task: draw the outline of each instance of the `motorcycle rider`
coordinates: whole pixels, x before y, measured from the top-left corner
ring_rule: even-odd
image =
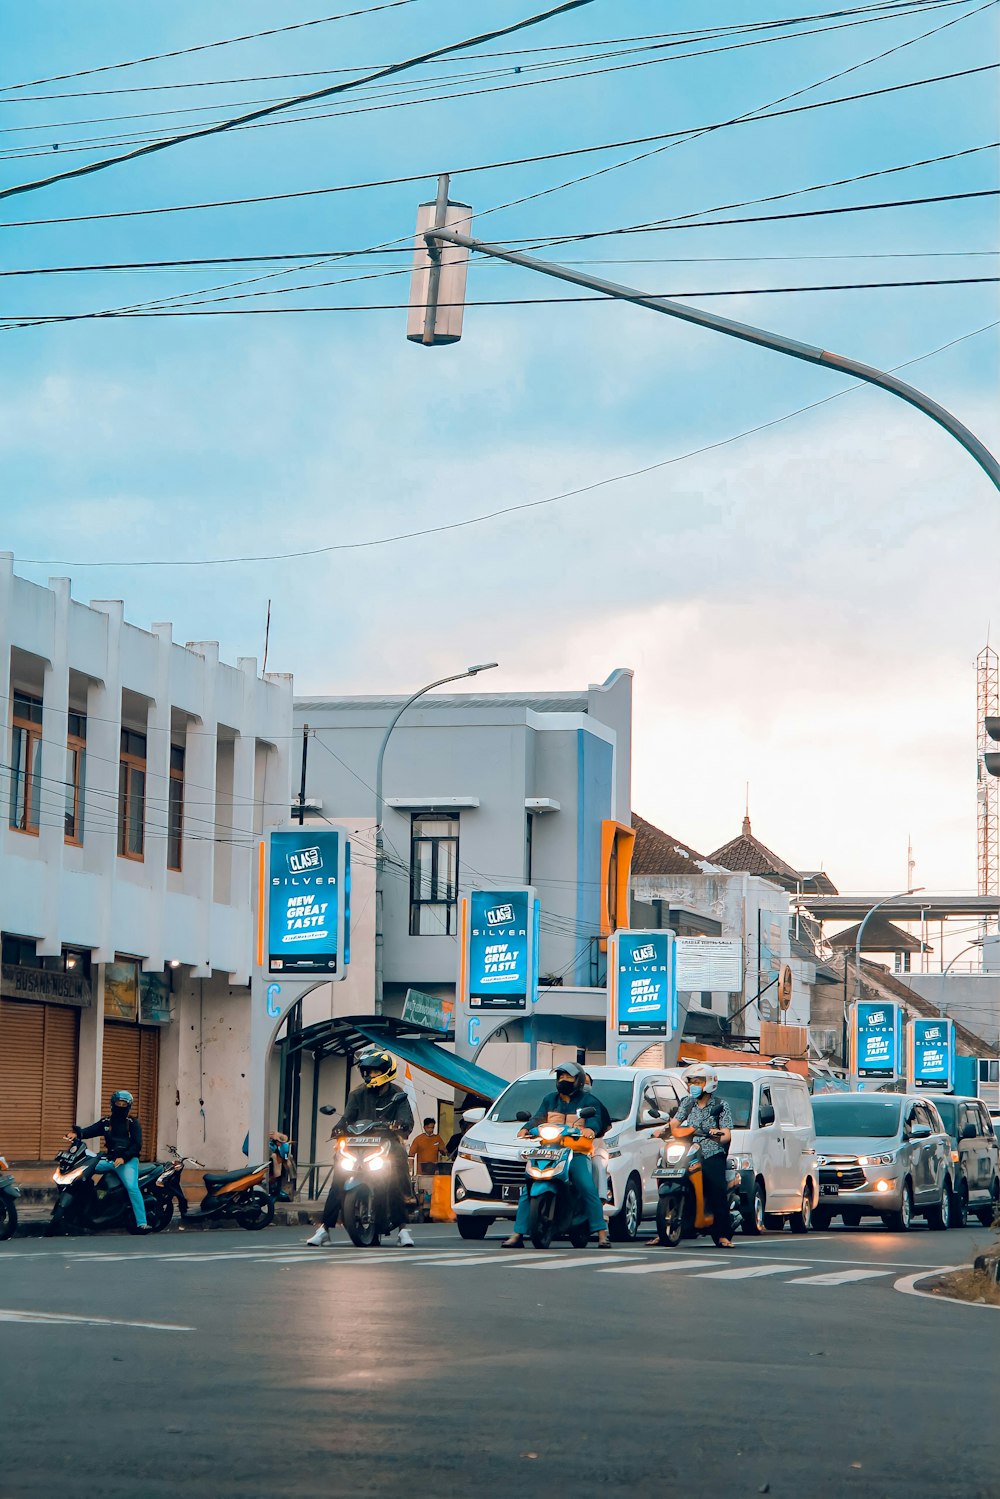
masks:
[[[389,1147],[390,1174],[388,1183],[396,1197],[393,1216],[401,1221],[396,1242],[401,1247],[414,1247],[413,1237],[406,1225],[406,1199],[409,1188],[409,1173],[404,1141],[413,1130],[414,1120],[410,1103],[404,1090],[392,1082],[398,1070],[391,1054],[373,1044],[358,1055],[356,1063],[363,1082],[350,1093],[334,1137],[344,1135],[349,1125],[367,1121],[388,1127],[393,1132]],[[341,1208],[341,1190],[335,1175],[324,1208],[321,1225],[306,1242],[310,1247],[329,1247],[332,1243],[330,1231],[336,1224]]]
[[[611,1118],[601,1100],[586,1087],[587,1075],[579,1063],[559,1063],[555,1069],[556,1089],[544,1096],[532,1118],[524,1124],[518,1134],[518,1138],[527,1138],[530,1130],[540,1123],[580,1123],[584,1137],[593,1139],[604,1134],[611,1124]],[[596,1233],[598,1248],[609,1247],[609,1241],[601,1202],[594,1181],[591,1157],[581,1154],[573,1154],[569,1172],[570,1180],[584,1202],[591,1233]],[[530,1201],[528,1182],[521,1189],[513,1233],[500,1246],[505,1249],[522,1248],[529,1223]],[[586,1107],[596,1108],[597,1113],[586,1120],[579,1119],[579,1110]]]
[[[76,1125],[72,1133],[67,1133],[65,1139],[71,1142],[103,1135],[106,1158],[97,1162],[94,1174],[116,1173],[129,1198],[138,1231],[143,1234],[151,1232],[146,1217],[145,1206],[138,1182],[138,1170],[142,1139],[141,1123],[131,1113],[134,1101],[131,1092],[119,1088],[110,1095],[110,1114],[83,1129]]]
[[[718,1085],[718,1076],[714,1068],[705,1064],[692,1064],[683,1074],[689,1093],[681,1102],[667,1129],[660,1132],[661,1138],[668,1134],[678,1139],[698,1141],[701,1153],[703,1187],[706,1207],[713,1217],[713,1239],[718,1247],[732,1248],[731,1223],[726,1176],[726,1163],[733,1125],[732,1114],[724,1100],[713,1097]]]

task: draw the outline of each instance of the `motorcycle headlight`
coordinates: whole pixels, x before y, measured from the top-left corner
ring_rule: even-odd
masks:
[[[668,1146],[665,1153],[667,1162],[671,1164],[677,1164],[682,1160],[687,1152],[687,1146],[677,1143]]]
[[[385,1158],[380,1155],[372,1155],[367,1162],[367,1169],[374,1171],[379,1171],[385,1168],[386,1164]]]

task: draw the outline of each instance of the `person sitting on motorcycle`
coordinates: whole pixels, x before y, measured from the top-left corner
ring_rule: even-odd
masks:
[[[726,1178],[726,1163],[733,1125],[732,1114],[724,1100],[712,1097],[718,1087],[718,1077],[714,1067],[695,1063],[683,1073],[689,1094],[681,1102],[667,1129],[660,1132],[661,1137],[669,1134],[678,1139],[697,1140],[702,1158],[702,1178],[706,1209],[713,1217],[713,1239],[718,1247],[732,1248],[730,1211]]]
[[[145,1234],[151,1231],[147,1222],[144,1202],[138,1183],[138,1170],[142,1139],[141,1124],[131,1113],[134,1100],[132,1094],[126,1090],[118,1089],[111,1094],[109,1115],[84,1128],[77,1126],[64,1137],[71,1141],[103,1135],[106,1158],[99,1161],[95,1168],[95,1175],[112,1171],[116,1173],[129,1198],[138,1231]]]
[[[392,1132],[389,1148],[390,1173],[389,1184],[395,1195],[392,1216],[400,1222],[397,1241],[400,1247],[414,1247],[413,1237],[406,1225],[406,1200],[409,1193],[409,1171],[404,1141],[412,1131],[415,1120],[405,1091],[391,1081],[397,1073],[396,1062],[386,1050],[374,1045],[365,1049],[356,1059],[363,1083],[351,1091],[339,1125],[334,1132],[335,1138],[346,1134],[348,1125],[365,1122],[388,1127]],[[341,1190],[335,1174],[325,1205],[321,1224],[306,1242],[310,1247],[329,1247],[332,1242],[330,1231],[336,1224],[341,1208]]]
[[[586,1074],[580,1065],[574,1062],[560,1064],[555,1068],[556,1090],[545,1095],[534,1115],[519,1131],[518,1138],[528,1138],[530,1130],[540,1123],[567,1123],[582,1126],[582,1135],[592,1139],[604,1134],[612,1122],[601,1100],[585,1086]],[[569,1170],[570,1180],[584,1203],[591,1233],[596,1233],[598,1247],[608,1247],[609,1241],[601,1202],[594,1181],[591,1157],[581,1153],[573,1155]],[[528,1227],[530,1207],[530,1192],[527,1181],[521,1191],[512,1235],[503,1242],[502,1248],[522,1248]],[[579,1119],[579,1110],[586,1107],[596,1108],[596,1115],[585,1120]]]

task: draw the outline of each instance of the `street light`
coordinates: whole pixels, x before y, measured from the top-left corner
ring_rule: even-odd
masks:
[[[871,907],[859,925],[856,941],[855,956],[856,963],[855,972],[855,1003],[861,999],[861,975],[860,970],[862,938],[867,923],[878,910],[894,901],[923,891],[926,887],[914,887],[884,898]]]
[[[375,873],[375,1015],[381,1015],[383,1011],[383,876],[384,844],[383,823],[384,819],[383,766],[387,744],[396,725],[408,708],[418,699],[439,686],[466,678],[497,667],[499,663],[493,661],[470,666],[463,671],[434,681],[420,688],[404,701],[389,722],[378,751],[375,786],[376,810]]]

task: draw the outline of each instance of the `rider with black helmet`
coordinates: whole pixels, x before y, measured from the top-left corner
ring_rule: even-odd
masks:
[[[543,1097],[534,1115],[523,1126],[519,1133],[520,1138],[527,1137],[529,1131],[539,1123],[572,1120],[582,1108],[593,1107],[597,1114],[581,1122],[584,1134],[591,1138],[603,1135],[613,1122],[602,1102],[587,1086],[587,1074],[577,1062],[566,1062],[555,1066],[556,1089]],[[608,1247],[609,1243],[601,1201],[595,1186],[590,1156],[574,1154],[570,1168],[570,1178],[586,1207],[590,1232],[597,1234],[597,1247]],[[530,1202],[527,1183],[521,1191],[512,1235],[502,1243],[502,1248],[522,1248],[527,1230]]]
[[[391,1054],[374,1044],[357,1055],[356,1064],[362,1078],[361,1084],[351,1091],[335,1135],[345,1134],[347,1125],[365,1122],[386,1126],[393,1131],[389,1153],[394,1172],[394,1183],[397,1193],[396,1215],[401,1223],[397,1242],[402,1247],[413,1247],[412,1236],[406,1226],[405,1200],[409,1182],[408,1164],[403,1142],[413,1130],[414,1120],[410,1103],[405,1091],[393,1082],[398,1070]],[[335,1177],[326,1201],[321,1225],[306,1242],[312,1247],[329,1247],[332,1242],[330,1231],[336,1224],[341,1208],[340,1188]]]
[[[109,1115],[84,1128],[77,1126],[65,1138],[70,1141],[103,1135],[106,1158],[98,1162],[94,1172],[101,1174],[111,1171],[116,1172],[129,1198],[138,1231],[142,1233],[151,1232],[147,1223],[144,1201],[138,1185],[138,1165],[142,1142],[141,1122],[130,1114],[134,1101],[131,1093],[123,1089],[117,1089],[111,1094]]]

